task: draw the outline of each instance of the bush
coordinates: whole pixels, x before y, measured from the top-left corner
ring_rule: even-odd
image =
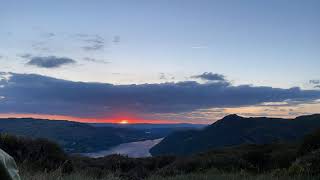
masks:
[[[45,139],[29,139],[27,138],[14,136],[6,134],[0,134],[0,148],[4,150],[16,160],[17,164],[33,170],[39,170],[43,171],[44,170],[48,171],[55,170],[62,166],[67,160],[67,156],[58,144],[49,141]]]
[[[289,167],[287,172],[289,176],[298,176],[304,174],[306,172],[304,167],[303,167],[298,164],[293,164],[293,165]]]
[[[293,164],[302,167],[305,171],[306,173],[314,175],[316,174],[320,174],[320,150],[319,150],[312,152],[301,157],[297,159],[295,163]]]
[[[255,167],[256,167],[258,171],[263,170],[267,165],[268,161],[270,158],[270,154],[262,149],[257,149],[259,150],[250,151],[245,154],[244,154],[243,158]]]
[[[300,146],[299,151],[299,155],[301,156],[318,149],[320,148],[320,129],[319,129],[314,132],[310,134],[305,136]]]

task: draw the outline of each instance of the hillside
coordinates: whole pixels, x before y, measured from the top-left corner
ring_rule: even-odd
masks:
[[[151,149],[151,154],[154,155],[173,154],[178,155],[183,155],[206,151],[213,148],[246,144],[266,144],[276,142],[290,142],[298,139],[315,129],[320,127],[320,115],[301,116],[294,119],[266,118],[267,117],[250,118],[246,118],[235,115],[229,115],[201,130],[192,130],[175,132],[168,136],[162,141]]]
[[[35,139],[23,138],[4,134],[0,134],[0,148],[10,154],[17,162],[23,180],[37,180],[50,179],[54,180],[58,179],[65,180],[75,179],[80,180],[100,180],[104,179],[127,180],[139,180],[143,179],[147,180],[184,179],[201,179],[205,180],[212,179],[235,179],[252,180],[256,179],[273,180],[306,179],[311,180],[320,178],[320,173],[319,169],[320,161],[320,128],[311,134],[309,134],[296,143],[277,143],[262,145],[245,145],[221,148],[202,153],[197,153],[186,156],[162,156],[143,158],[131,158],[119,155],[113,155],[97,158],[82,157],[78,155],[72,155],[64,153],[62,149],[55,143],[42,139]]]
[[[198,129],[202,128],[206,126],[205,124],[196,124],[182,123],[166,124],[162,124],[144,123],[130,123],[126,124],[112,123],[88,123],[91,125],[95,127],[118,127],[124,128],[143,129]]]
[[[109,147],[117,145],[123,143],[142,140],[149,139],[153,139],[163,137],[164,135],[160,133],[155,134],[151,133],[147,133],[142,130],[122,128],[108,127],[94,127],[85,123],[81,123],[69,121],[57,120],[31,119],[33,118],[9,118],[7,119],[0,119],[0,133],[8,133],[16,135],[31,137],[36,138],[46,138],[57,142],[63,147],[66,152],[74,153],[81,152],[90,152],[108,149]]]

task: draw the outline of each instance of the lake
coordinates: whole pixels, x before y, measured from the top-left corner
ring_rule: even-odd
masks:
[[[150,157],[151,155],[149,151],[152,147],[159,143],[164,138],[160,138],[160,139],[149,140],[133,142],[128,143],[124,143],[109,149],[109,150],[100,151],[91,153],[85,153],[81,154],[83,155],[94,158],[103,157],[107,155],[116,154],[127,155],[127,156],[136,158],[141,157]]]

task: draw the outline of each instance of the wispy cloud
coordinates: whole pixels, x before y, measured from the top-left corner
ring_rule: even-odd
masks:
[[[311,80],[308,82],[312,85],[313,85],[314,88],[320,88],[320,80]]]
[[[84,57],[83,60],[90,62],[98,63],[107,64],[111,63],[111,62],[104,60],[87,57]]]
[[[82,49],[88,51],[92,51],[103,50],[105,45],[105,39],[99,35],[81,34],[75,34],[76,38],[85,43],[82,47]]]
[[[193,49],[207,49],[208,47],[209,46],[201,45],[197,45],[195,46],[190,47]]]
[[[56,33],[50,32],[46,32],[48,33],[43,33],[42,36],[46,38],[51,38],[56,36]]]
[[[120,42],[120,36],[114,36],[112,42],[115,44],[119,44]]]
[[[32,54],[26,53],[22,54],[18,54],[17,56],[25,59],[28,59],[32,57]]]
[[[50,50],[50,48],[48,46],[46,41],[33,41],[31,45],[34,50],[39,51],[46,51],[46,52]]]
[[[162,80],[168,81],[169,80],[173,80],[176,78],[174,76],[169,74],[163,73],[159,73],[159,79]]]
[[[312,84],[320,84],[320,80],[310,80],[309,83]]]

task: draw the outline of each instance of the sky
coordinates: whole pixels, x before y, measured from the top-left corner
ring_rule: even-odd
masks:
[[[126,118],[130,122],[173,123],[211,123],[225,115],[235,113],[245,116],[263,116],[291,118],[301,115],[317,113],[320,108],[320,31],[320,2],[316,0],[271,0],[267,1],[249,0],[106,0],[60,0],[50,1],[32,0],[24,1],[1,1],[0,14],[0,117],[35,117],[57,119],[66,119],[84,122],[118,122]]]

